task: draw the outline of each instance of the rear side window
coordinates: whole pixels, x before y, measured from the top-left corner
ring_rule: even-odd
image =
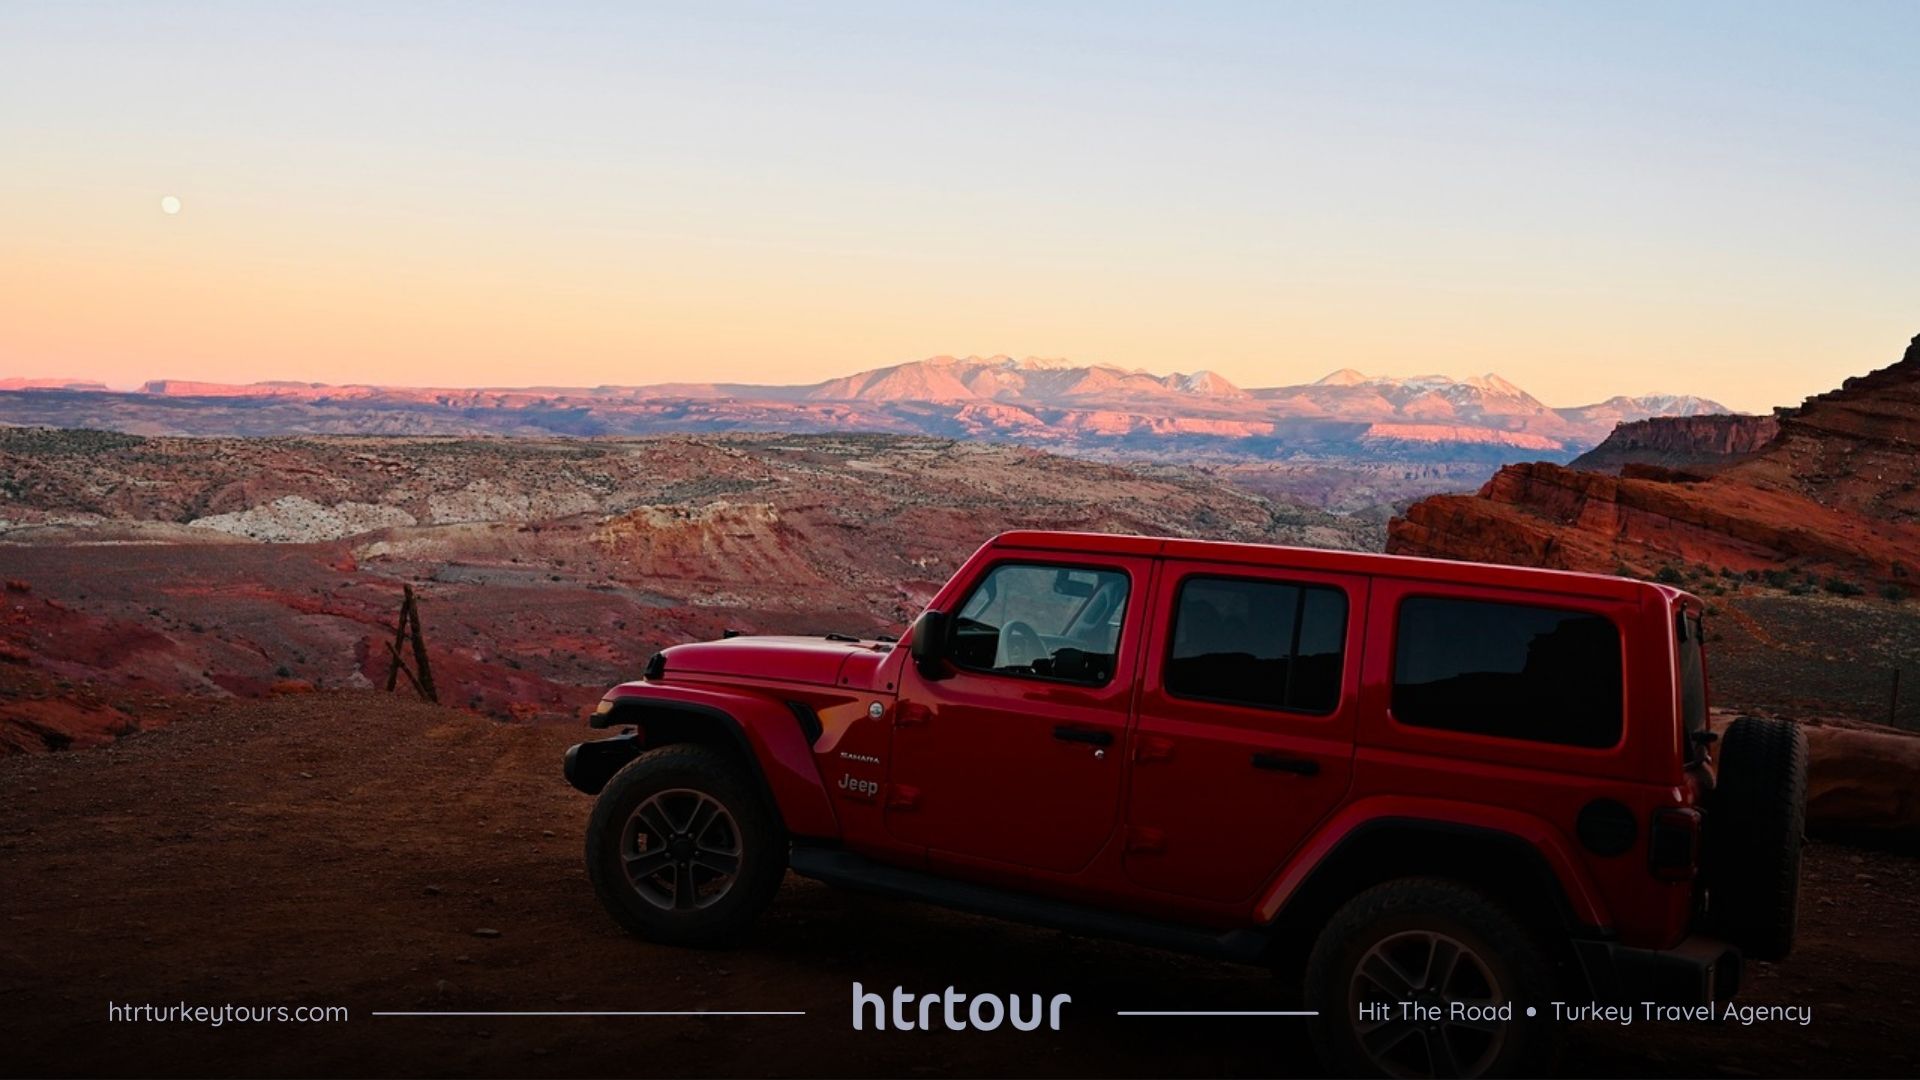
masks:
[[[1579,747],[1601,748],[1614,746],[1621,736],[1623,707],[1621,638],[1612,621],[1588,612],[1507,603],[1448,598],[1409,598],[1400,604],[1391,708],[1396,721],[1410,725]]]
[[[1164,679],[1166,690],[1175,696],[1324,714],[1339,705],[1347,608],[1346,596],[1340,589],[1244,579],[1197,577],[1188,579],[1181,585],[1172,630],[1172,643]]]

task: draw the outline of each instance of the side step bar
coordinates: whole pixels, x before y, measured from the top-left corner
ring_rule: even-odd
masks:
[[[838,887],[918,901],[946,908],[1094,937],[1248,964],[1258,964],[1270,941],[1265,933],[1250,929],[1220,932],[1084,906],[1064,901],[938,877],[928,873],[889,866],[840,849],[795,844],[790,855],[790,867],[796,874]]]

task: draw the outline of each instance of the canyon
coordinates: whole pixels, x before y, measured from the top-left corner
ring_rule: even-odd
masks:
[[[667,643],[718,637],[725,631],[898,633],[973,548],[998,531],[1019,527],[1096,529],[1356,548],[1378,547],[1381,524],[1274,501],[1175,467],[1129,468],[1001,445],[894,436],[674,436],[634,439],[320,437],[272,439],[151,438],[108,432],[0,428],[0,750],[84,749],[168,721],[182,698],[248,696],[382,686],[402,586],[419,596],[443,701],[502,719],[566,722]]]

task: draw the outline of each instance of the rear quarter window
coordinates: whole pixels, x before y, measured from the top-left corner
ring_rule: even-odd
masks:
[[[1703,654],[1704,642],[1704,628],[1701,616],[1683,611],[1676,615],[1676,637],[1684,730],[1691,735],[1708,729],[1708,703]]]
[[[1401,602],[1397,622],[1391,708],[1394,719],[1406,725],[1567,746],[1605,749],[1618,744],[1622,733],[1623,700],[1621,635],[1614,623],[1604,616],[1580,610],[1461,598],[1413,597]]]

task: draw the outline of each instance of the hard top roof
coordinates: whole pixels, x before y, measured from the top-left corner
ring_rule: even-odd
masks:
[[[1683,593],[1670,587],[1619,576],[1420,557],[1282,545],[1066,531],[1016,530],[999,534],[988,543],[994,548],[1177,559],[1426,580],[1607,597],[1636,601],[1658,596],[1668,602]]]

